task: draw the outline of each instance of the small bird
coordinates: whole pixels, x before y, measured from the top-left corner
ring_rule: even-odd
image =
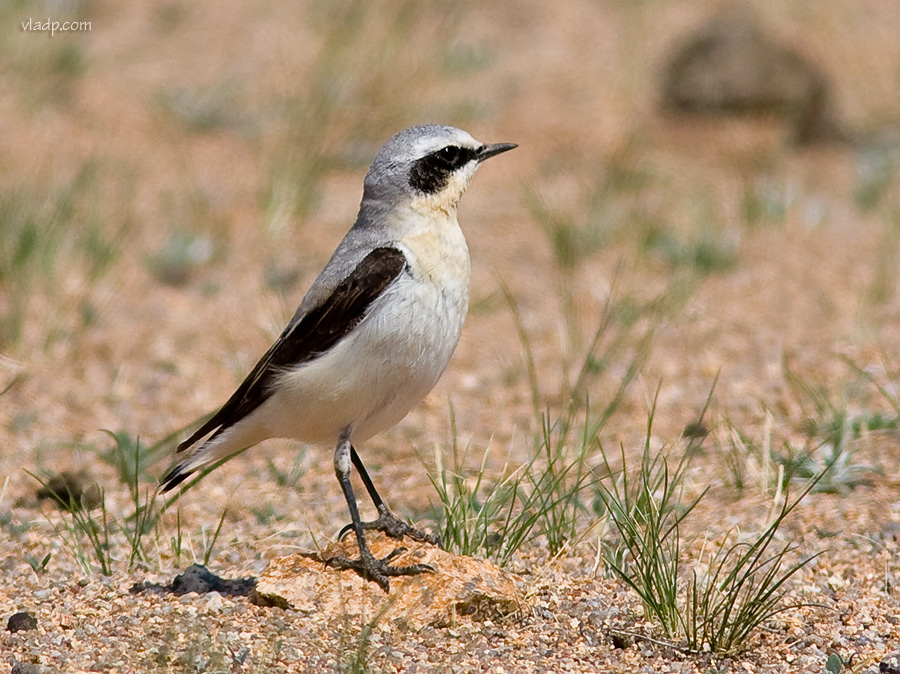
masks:
[[[405,536],[439,545],[441,540],[418,530],[393,515],[378,494],[354,446],[395,425],[437,384],[457,344],[468,308],[470,261],[466,241],[457,221],[457,205],[482,161],[518,146],[511,143],[483,144],[461,129],[429,123],[405,129],[389,139],[375,157],[365,177],[363,195],[357,219],[303,299],[289,324],[230,398],[205,424],[178,446],[178,452],[191,451],[162,481],[162,491],[169,491],[197,470],[228,458],[268,438],[290,438],[309,443],[335,443],[334,468],[352,519],[342,533],[352,528],[359,547],[359,559],[331,558],[326,563],[339,569],[352,569],[389,592],[389,577],[418,574],[435,570],[427,565],[391,566],[402,547],[378,560],[367,547],[364,530],[379,530],[398,540]],[[379,514],[375,521],[362,523],[350,479],[352,462]]]

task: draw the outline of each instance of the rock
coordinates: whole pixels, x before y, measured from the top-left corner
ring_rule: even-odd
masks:
[[[845,135],[836,118],[828,79],[820,67],[793,47],[781,43],[770,35],[757,15],[744,5],[732,4],[720,9],[706,24],[682,42],[668,59],[664,69],[662,85],[662,100],[665,108],[674,112],[706,115],[771,114],[790,120],[794,142],[800,144],[844,140]]]
[[[883,659],[879,664],[879,672],[882,674],[900,674],[900,653],[895,653]]]
[[[33,630],[37,628],[37,620],[32,614],[22,611],[12,615],[8,620],[7,625],[8,631],[13,633],[21,631]]]
[[[162,588],[178,595],[193,593],[204,594],[210,592],[215,592],[227,596],[248,596],[255,586],[255,578],[224,579],[214,574],[200,564],[193,564],[186,569],[183,574],[177,575],[170,586]]]
[[[214,592],[224,596],[249,596],[256,584],[255,578],[224,579],[214,574],[205,567],[198,564],[193,564],[185,569],[183,573],[175,576],[171,584],[164,585],[152,582],[138,582],[132,585],[129,591],[133,594],[148,592],[158,594],[165,594],[170,593],[180,596],[192,593],[203,594]]]
[[[221,591],[223,584],[222,579],[212,573],[202,565],[192,564],[181,574],[175,577],[172,584],[172,592],[177,595],[192,593],[202,594],[213,591]]]
[[[274,559],[258,580],[251,600],[258,604],[279,606],[305,612],[315,612],[333,617],[357,617],[368,621],[380,615],[379,624],[417,631],[427,627],[450,627],[461,615],[473,620],[494,620],[527,610],[528,603],[514,576],[489,562],[452,554],[429,544],[405,540],[401,543],[378,532],[371,532],[367,537],[372,553],[380,559],[400,546],[407,550],[391,561],[394,566],[428,563],[437,570],[433,573],[391,578],[391,593],[387,595],[374,583],[363,580],[356,572],[327,568],[321,560],[336,556],[357,557],[358,550],[351,536],[341,542],[330,545],[317,556],[297,554]]]
[[[41,500],[52,500],[54,504],[64,510],[92,510],[98,507],[102,501],[102,490],[98,483],[92,481],[85,475],[65,471],[47,478],[36,492],[37,498]]]

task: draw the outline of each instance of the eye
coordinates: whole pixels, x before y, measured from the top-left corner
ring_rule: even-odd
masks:
[[[461,148],[454,146],[447,146],[438,151],[438,155],[452,165],[454,165],[461,159]]]
[[[431,155],[437,162],[452,171],[461,168],[475,158],[476,153],[473,149],[452,145],[448,145],[435,152]]]

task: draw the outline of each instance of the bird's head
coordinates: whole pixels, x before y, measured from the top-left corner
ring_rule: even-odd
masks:
[[[476,140],[468,133],[452,126],[430,124],[407,128],[389,139],[377,154],[365,178],[364,200],[375,200],[392,205],[405,204],[449,212],[454,210],[479,166],[486,159],[518,146],[510,143],[487,145]]]

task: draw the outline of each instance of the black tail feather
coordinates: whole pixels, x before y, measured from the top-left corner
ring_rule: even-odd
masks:
[[[179,464],[170,470],[170,471],[163,479],[161,483],[161,493],[165,493],[171,490],[180,484],[190,476],[195,470],[185,468],[183,464]]]

